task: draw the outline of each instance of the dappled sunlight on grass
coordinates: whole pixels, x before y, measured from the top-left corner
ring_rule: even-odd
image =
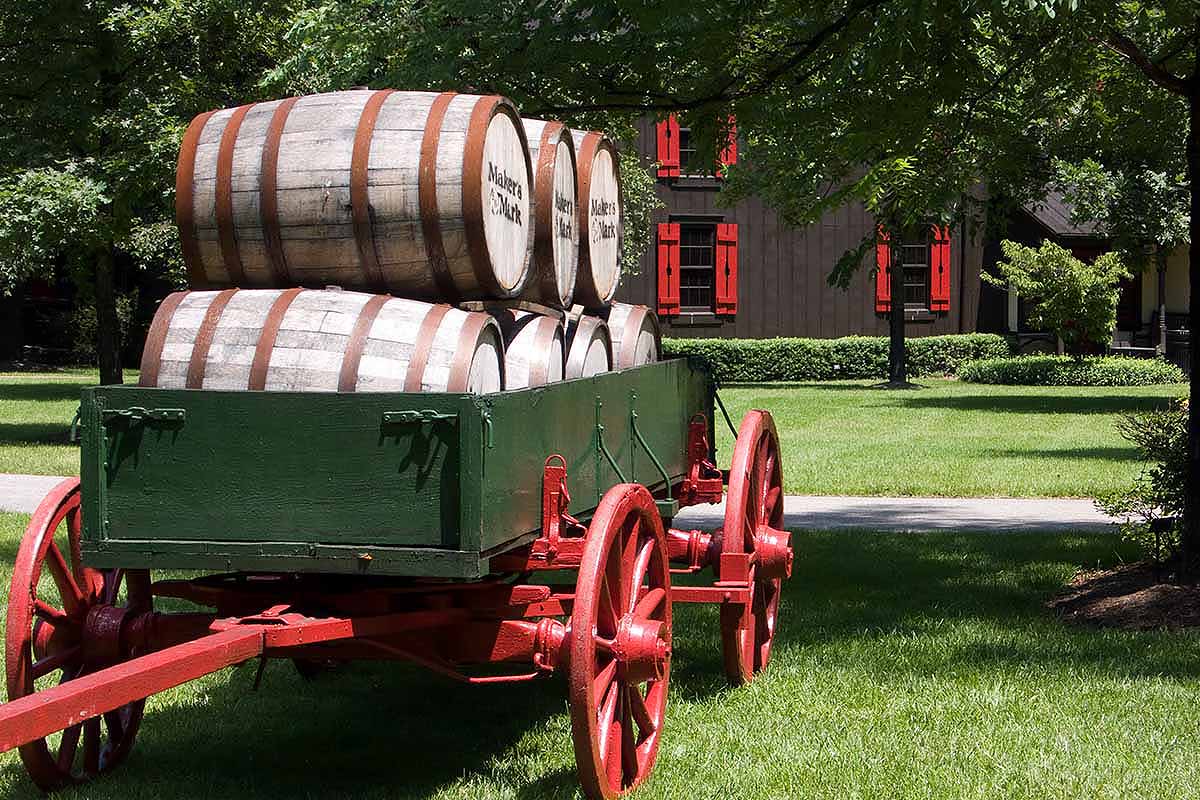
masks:
[[[899,391],[871,389],[866,382],[801,385],[730,386],[720,392],[736,424],[749,407],[770,409],[775,418],[784,454],[785,489],[792,493],[860,495],[977,496],[1043,496],[1092,497],[1127,487],[1141,470],[1134,449],[1118,435],[1115,424],[1121,414],[1160,408],[1186,392],[1185,385],[1115,388],[992,386],[922,378],[923,389]],[[718,444],[727,459],[732,438],[723,423],[719,425]]]
[[[796,535],[796,572],[786,588],[775,656],[769,670],[751,686],[730,690],[722,677],[715,607],[677,606],[672,696],[658,768],[638,798],[989,798],[1195,798],[1200,781],[1200,684],[1195,635],[1091,630],[1063,627],[1043,606],[1077,568],[1111,564],[1131,554],[1108,535],[904,535],[852,532]],[[287,661],[270,663],[260,692],[252,692],[255,663],[233,668],[153,698],[134,755],[115,775],[61,797],[128,798],[573,798],[576,794],[564,684],[559,678],[507,687],[466,687],[400,664],[354,664],[311,682],[300,679]],[[38,797],[12,753],[0,757],[0,796]],[[26,517],[0,514],[0,550],[12,553]],[[0,587],[8,585],[11,555],[0,561]]]

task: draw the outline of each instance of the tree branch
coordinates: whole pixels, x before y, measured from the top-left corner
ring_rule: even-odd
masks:
[[[1131,39],[1114,28],[1109,28],[1105,44],[1111,49],[1131,62],[1155,84],[1175,94],[1189,98],[1192,93],[1189,81],[1168,71],[1168,70],[1152,61],[1144,51]]]
[[[538,116],[600,111],[687,111],[718,103],[723,103],[756,95],[771,88],[776,82],[817,53],[826,42],[842,32],[863,14],[886,3],[890,0],[858,0],[842,14],[806,39],[788,45],[797,51],[766,70],[762,76],[738,87],[738,78],[734,75],[707,94],[689,99],[668,96],[656,101],[605,101],[589,104],[563,104],[533,109],[530,113]],[[814,70],[805,74],[811,76]]]

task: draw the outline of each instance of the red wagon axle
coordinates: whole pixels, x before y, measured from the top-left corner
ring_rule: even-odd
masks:
[[[655,498],[640,484],[618,484],[608,491],[586,527],[569,515],[566,466],[561,458],[549,458],[544,474],[542,532],[534,542],[491,559],[492,578],[471,583],[299,574],[238,574],[153,583],[145,570],[91,570],[80,558],[80,498],[78,480],[64,481],[38,506],[17,556],[6,633],[8,703],[0,707],[0,751],[16,747],[35,784],[50,791],[111,770],[131,752],[147,697],[251,658],[286,658],[300,662],[390,659],[411,661],[458,680],[481,683],[527,680],[566,669],[574,746],[581,784],[592,798],[614,797],[644,781],[652,768],[661,738],[673,648],[671,608],[674,601],[719,603],[726,672],[733,683],[747,682],[768,663],[775,632],[781,581],[791,572],[792,550],[782,524],[782,484],[777,439],[768,413],[751,412],[741,426],[731,469],[724,527],[712,532],[664,529]],[[704,460],[706,445],[676,495],[683,504],[719,499],[723,476]],[[154,597],[181,598],[213,610],[206,613],[163,613],[153,610]],[[574,584],[526,584],[521,575],[556,570],[576,571]],[[717,579],[708,586],[672,586],[671,573],[697,573],[712,567]],[[53,753],[47,738],[63,732]]]

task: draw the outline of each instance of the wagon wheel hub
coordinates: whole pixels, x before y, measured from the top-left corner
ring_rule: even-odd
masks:
[[[122,646],[122,631],[128,612],[127,608],[110,605],[95,605],[88,609],[82,631],[82,640],[83,662],[91,670],[98,669],[121,661],[125,656]]]
[[[617,661],[619,673],[627,682],[637,684],[652,680],[660,680],[665,676],[671,655],[671,646],[664,636],[666,625],[658,620],[639,618],[630,613],[622,616],[613,643],[613,651]]]
[[[759,578],[771,580],[791,577],[793,564],[793,551],[790,545],[790,532],[776,529],[763,523],[757,526],[754,541],[754,548]]]

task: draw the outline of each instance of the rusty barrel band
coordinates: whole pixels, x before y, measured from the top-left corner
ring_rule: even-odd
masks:
[[[203,389],[207,358],[222,312],[238,289],[227,289],[218,293],[209,304],[194,341],[186,378],[186,389]]]
[[[264,244],[275,285],[285,286],[291,283],[288,266],[282,244],[277,193],[278,161],[281,138],[290,112],[299,98],[293,97],[284,100],[277,106],[268,127],[263,147],[260,174],[260,215]]]
[[[215,196],[215,217],[222,259],[229,277],[229,282],[235,285],[243,285],[245,277],[237,240],[233,217],[232,174],[234,151],[239,130],[246,115],[254,104],[246,104],[234,110],[222,133],[217,160]]]
[[[181,291],[168,295],[162,302],[152,321],[144,346],[140,369],[139,386],[154,387],[158,384],[162,353],[170,324],[179,305],[189,292]]]
[[[579,230],[580,242],[578,261],[579,267],[576,282],[576,293],[585,305],[599,307],[603,305],[603,299],[599,296],[591,266],[590,241],[590,227],[588,223],[589,201],[592,168],[600,136],[595,132],[589,132],[584,135],[577,156],[578,183],[577,190],[577,222]]]
[[[250,391],[264,391],[271,357],[279,330],[284,316],[288,308],[303,289],[293,288],[282,292],[276,299],[269,310],[256,346],[247,386]]]
[[[530,247],[526,247],[523,255],[526,279],[513,287],[506,288],[501,286],[495,272],[486,239],[483,191],[483,154],[490,122],[497,114],[506,114],[512,123],[519,141],[525,164],[526,187],[533,191],[532,169],[524,127],[519,115],[510,101],[500,95],[487,95],[477,99],[470,116],[463,153],[462,213],[467,248],[476,282],[488,296],[502,299],[514,296],[522,290],[528,279],[527,274]],[[534,226],[531,220],[527,220],[529,235],[533,234]]]
[[[442,304],[433,306],[428,310],[419,327],[414,345],[414,350],[406,372],[404,391],[409,392],[418,392],[422,390],[422,381],[428,358],[433,346],[436,333],[446,313],[450,310],[450,306]]]
[[[534,178],[533,194],[535,199],[534,242],[535,263],[533,267],[535,274],[533,279],[542,284],[539,288],[545,295],[548,284],[555,284],[557,280],[554,267],[553,242],[553,209],[554,172],[557,144],[564,126],[557,122],[548,122],[544,125],[539,142],[538,163]],[[553,286],[553,291],[557,297],[559,287]]]
[[[441,127],[448,108],[456,93],[452,92],[443,92],[436,97],[427,116],[420,149],[418,172],[418,201],[423,239],[430,268],[435,285],[442,298],[451,301],[458,300],[459,293],[448,265],[441,231],[437,195],[437,164]]]
[[[641,307],[635,307],[630,309],[624,324],[620,348],[621,352],[619,356],[622,368],[635,366],[637,342],[640,337],[641,323],[648,311]]]
[[[344,352],[339,375],[338,392],[352,392],[356,390],[360,365],[370,330],[378,314],[387,301],[392,298],[388,295],[377,295],[370,298],[362,307],[353,327]]]
[[[352,226],[361,264],[368,284],[377,291],[387,291],[388,285],[380,265],[375,243],[369,199],[369,164],[371,144],[378,116],[383,104],[395,90],[385,89],[373,92],[364,107],[356,129],[353,145],[350,176],[350,192],[352,211]]]
[[[530,367],[529,386],[545,385],[549,380],[549,360],[558,324],[553,318],[545,316],[539,318],[538,325],[534,338],[534,351],[539,357]]]
[[[464,322],[453,357],[446,388],[446,392],[469,392],[470,369],[475,355],[476,345],[482,330],[490,324],[495,327],[495,321],[488,315],[483,313],[472,313]],[[500,362],[501,376],[501,385],[503,388],[503,358]]]
[[[194,176],[196,152],[201,134],[206,124],[216,112],[210,111],[196,116],[188,126],[181,143],[176,172],[176,222],[180,237],[181,246],[190,285],[195,287],[207,284],[196,236],[194,213]]]

